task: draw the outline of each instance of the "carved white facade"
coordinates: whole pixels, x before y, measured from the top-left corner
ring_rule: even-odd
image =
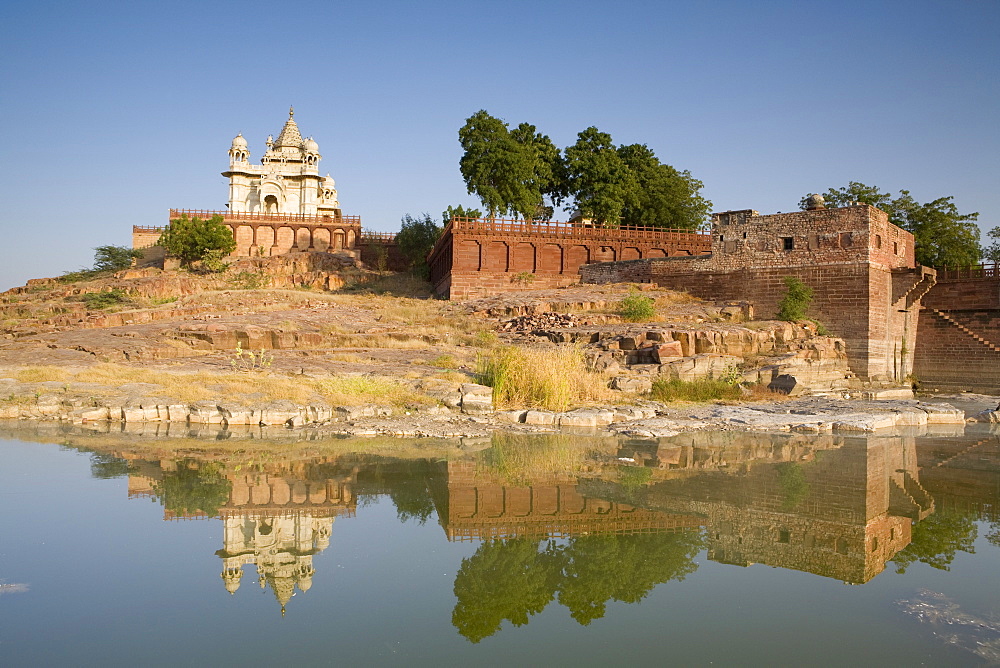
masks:
[[[235,213],[327,215],[338,216],[340,208],[334,181],[328,174],[324,177],[319,175],[320,154],[318,145],[311,137],[303,139],[294,118],[294,110],[290,108],[289,117],[275,141],[270,135],[266,141],[267,149],[258,165],[250,165],[248,144],[241,134],[234,138],[229,153],[229,169],[221,174],[230,180],[228,211]]]

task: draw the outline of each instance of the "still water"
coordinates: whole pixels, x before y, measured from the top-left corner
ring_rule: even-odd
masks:
[[[860,438],[712,433],[639,441],[563,435],[544,437],[506,436],[459,442],[261,440],[261,433],[174,434],[96,434],[53,425],[0,428],[0,665],[313,665],[347,662],[363,665],[605,665],[622,661],[685,665],[996,665],[1000,658],[1000,435],[988,432]]]

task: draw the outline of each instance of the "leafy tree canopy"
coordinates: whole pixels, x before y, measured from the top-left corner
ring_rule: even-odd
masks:
[[[892,560],[896,566],[896,573],[904,573],[914,562],[920,562],[941,570],[950,570],[950,565],[958,552],[974,553],[974,543],[978,534],[978,529],[972,514],[954,510],[939,510],[913,527],[911,543],[895,555]]]
[[[531,124],[523,123],[512,129],[503,121],[481,110],[468,119],[458,134],[464,152],[459,165],[469,193],[477,195],[490,216],[509,213],[527,220],[549,220],[555,208],[567,202],[583,216],[603,226],[635,225],[697,229],[705,223],[712,204],[699,194],[703,184],[688,173],[661,163],[646,145],[638,144],[616,147],[608,134],[591,127],[578,134],[577,142],[561,151]]]
[[[237,247],[232,232],[223,222],[222,216],[217,215],[205,220],[197,218],[189,218],[185,214],[181,218],[171,221],[162,233],[158,243],[166,249],[169,254],[178,257],[183,265],[187,266],[194,262],[205,259],[214,251],[219,255],[231,253]]]
[[[534,219],[544,205],[544,196],[557,197],[560,190],[560,153],[548,137],[536,132],[536,127],[523,122],[512,131],[504,121],[481,110],[471,116],[459,131],[459,141],[465,152],[460,160],[460,169],[470,194],[477,194],[490,216],[512,214],[527,219]]]
[[[420,216],[414,217],[409,214],[404,215],[401,220],[401,230],[396,236],[396,241],[402,254],[407,258],[412,268],[426,268],[426,259],[443,230],[429,214],[425,213]]]
[[[94,270],[99,272],[108,271],[119,271],[130,267],[133,260],[143,257],[143,252],[138,249],[132,249],[121,246],[107,245],[95,247],[95,255]]]
[[[443,222],[446,226],[450,222],[453,217],[464,218],[471,218],[473,219],[482,217],[482,213],[480,209],[466,208],[460,205],[455,207],[449,205],[442,215]]]
[[[983,249],[983,255],[985,260],[996,263],[1000,263],[1000,226],[992,228],[988,233],[988,236],[993,240],[991,244]]]
[[[912,233],[915,239],[916,262],[928,266],[966,266],[978,263],[983,252],[979,244],[980,232],[975,222],[978,218],[979,213],[961,214],[950,197],[944,197],[922,204],[916,201],[907,190],[901,190],[899,197],[894,198],[876,187],[853,181],[844,187],[828,190],[823,196],[828,206],[839,207],[859,202],[878,207],[887,213],[891,222]],[[807,194],[800,202],[800,208],[806,209]]]

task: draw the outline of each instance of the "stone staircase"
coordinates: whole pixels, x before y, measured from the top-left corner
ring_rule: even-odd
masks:
[[[994,352],[1000,353],[1000,346],[996,345],[956,320],[942,310],[932,308],[931,311],[939,318],[958,328],[961,331]]]

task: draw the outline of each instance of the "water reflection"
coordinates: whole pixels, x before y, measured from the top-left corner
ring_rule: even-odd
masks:
[[[606,614],[609,601],[639,602],[658,585],[683,579],[697,570],[696,556],[703,551],[711,561],[745,567],[755,563],[802,571],[859,585],[872,579],[892,562],[899,573],[918,562],[946,570],[958,552],[971,552],[978,518],[994,519],[990,539],[1000,544],[1000,522],[995,522],[1000,494],[1000,440],[994,433],[973,437],[772,435],[708,432],[658,440],[617,440],[571,436],[532,437],[503,435],[427,457],[420,447],[363,453],[351,444],[311,444],[308,449],[269,449],[266,457],[230,450],[181,457],[172,449],[120,445],[93,449],[92,474],[96,477],[127,476],[129,497],[151,497],[162,504],[165,521],[219,518],[225,527],[219,551],[221,584],[234,595],[242,585],[247,565],[255,569],[259,585],[272,591],[282,612],[295,591],[309,592],[321,553],[331,544],[335,519],[356,517],[358,507],[381,496],[391,499],[400,521],[423,523],[436,519],[447,541],[478,543],[474,553],[464,559],[452,585],[456,601],[451,620],[460,634],[474,643],[496,633],[505,621],[520,626],[551,605],[562,606],[583,626]],[[71,447],[76,438],[61,434]]]

